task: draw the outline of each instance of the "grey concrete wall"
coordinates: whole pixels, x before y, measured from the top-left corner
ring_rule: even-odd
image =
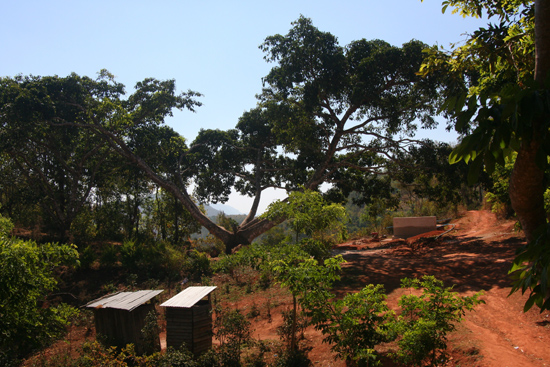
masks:
[[[424,233],[436,230],[436,216],[430,216],[428,217],[397,217],[393,218],[393,228],[394,238],[404,238],[404,239],[418,235]]]

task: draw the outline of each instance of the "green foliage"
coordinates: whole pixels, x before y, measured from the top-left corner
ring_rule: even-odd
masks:
[[[312,321],[317,329],[325,335],[324,341],[332,345],[331,349],[342,359],[348,362],[348,365],[371,365],[376,364],[377,353],[373,348],[379,344],[393,339],[390,329],[394,320],[394,313],[390,311],[385,301],[386,297],[383,291],[383,285],[366,285],[360,292],[345,295],[343,299],[332,300],[324,304],[319,304],[312,313]]]
[[[201,238],[195,239],[192,243],[192,247],[200,252],[204,252],[209,254],[213,257],[226,253],[226,246],[223,241],[210,234],[208,234],[205,238]]]
[[[126,240],[120,247],[120,259],[123,266],[129,270],[135,272],[139,271],[148,273],[149,274],[165,275],[164,267],[168,253],[166,243],[162,241],[148,240]]]
[[[204,276],[208,276],[212,274],[211,262],[209,257],[206,253],[198,251],[194,249],[189,252],[185,266],[185,270],[189,275],[195,279],[199,279]]]
[[[314,258],[319,261],[321,261],[327,258],[331,255],[332,244],[318,240],[307,238],[300,241],[299,245],[300,249]]]
[[[376,357],[373,346],[390,339],[388,330],[393,317],[386,304],[382,286],[368,285],[358,293],[346,295],[343,299],[334,299],[331,289],[335,281],[340,279],[338,274],[344,261],[340,256],[325,260],[322,266],[316,260],[309,258],[298,258],[276,261],[272,263],[275,277],[281,284],[289,288],[294,297],[300,304],[313,325],[325,335],[324,341],[332,344],[332,349],[338,356],[351,363],[375,361]],[[290,333],[294,341],[297,328],[297,320],[296,309],[293,309],[293,324]]]
[[[310,309],[315,308],[332,297],[330,289],[335,281],[340,279],[339,273],[341,269],[341,265],[344,261],[342,257],[338,256],[331,258],[325,260],[323,265],[319,265],[316,259],[298,256],[274,261],[271,264],[275,278],[283,286],[288,288],[293,297],[292,322],[290,350],[297,350],[296,336],[298,311],[297,310],[297,302],[299,302],[308,313]]]
[[[514,213],[511,205],[509,193],[510,186],[509,179],[512,173],[517,155],[514,151],[510,156],[505,159],[505,166],[496,165],[492,177],[493,182],[492,187],[488,188],[486,195],[487,202],[491,204],[491,208],[493,212],[505,218],[513,217]],[[550,215],[550,188],[544,192],[544,208],[546,213]],[[547,169],[545,173],[547,178],[550,174],[550,170]]]
[[[446,53],[434,47],[426,51],[426,58],[421,72],[443,73],[449,81],[448,86],[444,92],[444,102],[439,109],[451,118],[455,128],[463,137],[450,156],[449,161],[453,163],[463,160],[470,165],[468,181],[473,183],[484,169],[491,174],[497,165],[504,167],[512,152],[518,152],[511,177],[510,190],[510,201],[528,241],[533,243],[537,242],[534,236],[543,233],[539,228],[546,227],[547,220],[543,206],[545,192],[548,188],[548,183],[544,176],[550,154],[550,149],[547,143],[550,130],[550,84],[548,54],[549,29],[546,25],[546,6],[533,0],[479,1],[473,0],[452,0],[444,2],[443,11],[450,5],[464,16],[480,16],[484,11],[491,17],[498,18],[500,24],[491,24],[474,32],[464,44]],[[538,255],[531,257],[524,255],[515,263],[520,264],[526,260],[546,267],[537,261],[545,258]],[[532,277],[527,277],[528,281],[516,290],[526,285],[534,290],[537,284],[531,282]],[[538,243],[544,247],[545,239]],[[533,250],[540,254],[546,250]],[[535,7],[539,13],[535,16]]]
[[[326,259],[321,266],[316,259],[308,257],[297,257],[289,258],[273,261],[271,264],[276,280],[283,286],[288,288],[293,295],[306,307],[319,298],[330,299],[332,295],[329,291],[335,281],[340,279],[339,273],[341,269],[341,264],[346,261],[339,255],[328,259]]]
[[[540,308],[541,313],[545,310],[550,310],[550,229],[550,225],[545,228],[540,228],[535,240],[522,247],[517,250],[517,254],[510,272],[514,281],[510,295],[520,289],[523,295],[529,289],[529,296],[524,307],[525,313],[534,305]]]
[[[118,247],[114,245],[109,243],[102,246],[100,256],[100,262],[102,267],[110,268],[116,265],[118,260]]]
[[[14,226],[12,222],[9,218],[0,215],[0,238],[6,237],[10,236],[12,230]]]
[[[194,268],[197,256],[192,252],[189,257],[185,254],[184,249],[174,246],[166,242],[146,238],[143,240],[125,240],[122,245],[104,244],[100,249],[99,260],[102,267],[113,267],[117,265],[119,261],[123,268],[133,273],[138,273],[150,278],[157,278],[155,279],[167,278],[171,279],[180,277],[185,269],[193,271],[198,270]],[[88,246],[82,253],[92,261],[96,256],[92,248]]]
[[[490,179],[486,173],[481,173],[477,185],[467,185],[468,167],[464,162],[453,165],[449,164],[448,158],[453,149],[449,144],[436,142],[424,139],[420,145],[411,147],[407,153],[401,158],[390,174],[392,178],[400,183],[405,194],[401,196],[401,201],[409,202],[413,212],[418,215],[440,215],[445,214],[453,209],[455,210],[460,206],[469,207],[481,205],[480,189],[490,184]],[[415,203],[414,198],[419,198]]]
[[[97,232],[96,227],[94,222],[97,218],[94,217],[94,213],[89,206],[84,206],[74,219],[71,224],[70,231],[75,240],[76,243],[88,243],[92,241],[97,236]],[[113,222],[116,218],[112,218]],[[110,238],[114,240],[114,237]]]
[[[393,218],[393,214],[395,209],[394,207],[388,207],[385,200],[381,200],[374,199],[372,203],[365,205],[360,215],[361,224],[363,224],[366,228],[366,233],[375,232],[382,234],[387,231],[385,228],[392,225]]]
[[[79,251],[79,255],[80,267],[84,269],[89,269],[92,265],[97,259],[97,255],[95,251],[92,246],[85,246],[83,250]]]
[[[241,351],[244,346],[251,342],[251,335],[250,322],[245,315],[242,315],[239,310],[230,310],[224,311],[219,306],[216,310],[216,316],[214,324],[215,332],[215,337],[219,340],[220,345],[215,354],[218,362],[217,365],[226,366],[241,366]]]
[[[287,218],[290,226],[295,233],[297,238],[301,234],[327,242],[330,236],[335,236],[336,241],[341,240],[344,232],[346,217],[345,208],[338,204],[331,204],[327,203],[319,192],[308,190],[292,192],[286,201],[276,201],[270,204],[266,212],[262,215],[271,220],[276,220],[279,218]]]
[[[65,332],[65,326],[71,316],[78,312],[73,308],[63,304],[52,306],[47,303],[47,295],[56,287],[55,268],[60,265],[74,266],[78,264],[78,252],[74,246],[48,243],[39,245],[32,241],[24,241],[6,237],[0,237],[0,292],[0,347],[1,352],[0,358],[8,361],[18,359],[33,351],[50,343]]]
[[[406,278],[402,280],[402,288],[423,289],[420,296],[414,294],[404,295],[398,300],[403,312],[395,326],[398,334],[402,336],[398,340],[399,349],[394,356],[398,361],[407,365],[421,365],[426,361],[432,366],[439,365],[447,360],[446,350],[447,346],[447,334],[455,329],[455,323],[460,321],[466,310],[471,310],[477,305],[485,302],[479,299],[481,293],[477,293],[471,297],[460,297],[456,292],[452,292],[452,287],[445,288],[442,282],[433,276],[425,276],[420,279],[410,279]]]
[[[513,211],[511,207],[509,192],[509,179],[511,175],[515,161],[516,154],[514,152],[510,157],[505,159],[505,166],[496,165],[493,174],[492,172],[493,185],[488,189],[485,197],[487,201],[491,206],[492,212],[503,218],[507,218],[513,216]]]
[[[287,350],[291,350],[292,346],[291,343],[293,342],[294,332],[297,336],[297,342],[304,338],[304,333],[306,329],[309,325],[309,321],[304,313],[298,312],[295,318],[292,310],[287,309],[281,312],[282,316],[282,324],[278,326],[276,330],[277,334],[285,346]]]
[[[489,173],[493,172],[496,162],[504,167],[504,160],[512,150],[518,150],[522,141],[530,141],[537,134],[546,134],[547,126],[541,126],[534,122],[544,114],[548,115],[549,106],[547,97],[548,91],[541,90],[533,83],[535,63],[533,1],[509,1],[505,7],[489,2],[461,1],[448,1],[447,5],[456,6],[463,15],[478,16],[483,11],[501,19],[500,25],[490,25],[475,32],[469,37],[465,44],[447,53],[432,48],[426,53],[427,57],[421,70],[444,71],[450,81],[446,94],[447,99],[440,109],[454,119],[456,131],[466,135],[454,150],[449,159],[451,163],[460,161],[471,162],[469,181],[474,182],[484,166]]]
[[[146,197],[140,205],[142,219],[139,226],[141,231],[151,238],[159,242],[166,242],[175,245],[179,245],[188,239],[191,234],[200,232],[201,225],[197,222],[174,196],[165,190],[156,189],[154,197]],[[183,138],[176,137],[163,134],[157,139],[176,140],[183,140]],[[183,145],[182,147],[168,147],[171,149],[186,149]],[[149,152],[142,153],[149,156],[155,153]],[[147,139],[155,140],[154,136]],[[148,188],[144,187],[147,194]],[[162,150],[158,154],[163,154]]]
[[[311,361],[307,356],[306,352],[302,350],[298,349],[296,350],[286,350],[281,353],[271,366],[274,367],[308,367],[314,365]]]
[[[130,344],[123,348],[109,347],[105,347],[95,340],[95,342],[83,344],[79,358],[72,360],[66,361],[62,364],[48,364],[44,367],[101,367],[105,366],[118,367],[198,367],[199,365],[190,352],[185,349],[176,350],[170,346],[164,353],[156,352],[152,354],[138,355],[135,350],[134,345]]]
[[[160,340],[159,338],[160,328],[158,324],[158,316],[156,310],[152,310],[146,315],[144,327],[141,330],[142,341],[143,351],[144,354],[152,354],[157,351],[160,351]]]

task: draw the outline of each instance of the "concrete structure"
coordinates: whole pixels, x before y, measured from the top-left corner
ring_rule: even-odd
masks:
[[[430,216],[428,217],[397,217],[393,218],[393,238],[401,238],[405,239],[411,237],[424,233],[430,232],[436,230],[436,216]]]
[[[211,293],[218,287],[212,286],[207,287],[189,287],[159,306],[166,308],[165,316],[166,320],[166,345],[179,349],[183,344],[188,349],[196,356],[200,355],[212,347],[212,336]]]

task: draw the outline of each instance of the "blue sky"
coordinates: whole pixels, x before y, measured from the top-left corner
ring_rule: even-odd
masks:
[[[179,90],[195,90],[205,95],[199,100],[204,104],[195,112],[177,112],[167,123],[191,142],[201,128],[228,129],[234,127],[239,116],[256,105],[255,95],[261,91],[261,78],[267,74],[271,66],[263,60],[263,54],[258,47],[267,36],[287,33],[293,21],[301,15],[312,19],[315,26],[336,36],[342,46],[356,39],[381,39],[395,45],[400,45],[414,38],[429,44],[438,44],[448,48],[450,43],[464,40],[464,34],[487,24],[486,20],[466,19],[449,11],[445,14],[441,14],[441,1],[427,0],[369,0],[311,1],[307,0],[255,1],[181,1],[169,0],[145,1],[98,0],[94,1],[51,1],[1,0],[0,7],[2,18],[0,25],[0,76],[29,75],[66,75],[72,72],[82,75],[95,76],[98,71],[105,68],[115,75],[131,92],[136,82],[148,77],[160,79],[175,79]],[[440,129],[427,135],[432,139],[453,142],[457,137]]]

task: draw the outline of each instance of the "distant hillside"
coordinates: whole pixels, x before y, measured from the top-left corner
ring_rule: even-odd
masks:
[[[210,207],[206,207],[207,209],[207,213],[209,217],[212,221],[216,222],[216,218],[217,216],[221,211],[215,209]],[[201,227],[201,232],[199,233],[192,234],[191,237],[193,239],[202,238],[206,238],[206,237],[209,233],[207,229],[205,227]],[[226,213],[226,216],[234,220],[240,224],[245,218],[247,216],[244,214],[230,215]],[[209,214],[210,213],[209,209],[211,209],[213,213],[217,213],[213,215]]]
[[[207,216],[209,217],[213,217],[217,216],[220,212],[224,212],[225,214],[229,216],[234,215],[244,215],[236,209],[228,205],[217,203],[219,204],[210,204],[205,206],[205,207],[207,211]]]

